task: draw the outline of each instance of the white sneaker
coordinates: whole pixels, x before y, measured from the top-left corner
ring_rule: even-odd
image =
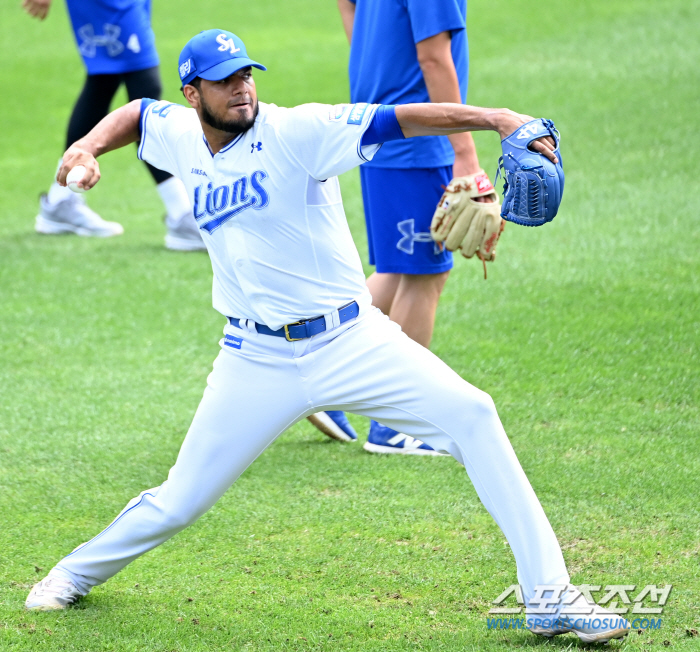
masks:
[[[203,241],[197,224],[191,211],[188,211],[176,219],[166,216],[165,221],[167,232],[165,238],[165,245],[167,249],[179,251],[206,251],[206,246]]]
[[[75,602],[82,594],[70,580],[57,574],[53,576],[51,571],[47,577],[42,580],[33,587],[26,600],[25,605],[26,609],[30,610],[47,611],[64,609]]]
[[[630,623],[623,617],[587,600],[583,594],[573,585],[569,585],[562,599],[564,604],[559,615],[547,616],[528,614],[528,620],[532,620],[533,624],[529,629],[534,633],[548,638],[570,632],[575,633],[583,643],[606,643],[614,639],[622,639],[628,634],[631,628]]]
[[[327,436],[338,441],[345,442],[357,441],[357,434],[352,426],[349,422],[344,412],[340,411],[323,411],[309,416],[307,419],[311,423],[320,431]]]
[[[40,211],[36,218],[35,230],[42,234],[60,234],[73,233],[80,236],[107,237],[121,235],[125,229],[118,223],[105,221],[95,212],[88,207],[83,196],[76,193],[70,197],[56,203],[49,203],[46,193],[40,196]]]

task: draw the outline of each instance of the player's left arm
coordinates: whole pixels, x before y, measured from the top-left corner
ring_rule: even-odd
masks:
[[[506,108],[499,109],[478,107],[453,103],[415,103],[395,106],[395,114],[403,135],[407,138],[420,136],[445,135],[475,131],[496,131],[503,140],[521,126],[534,119],[529,116],[517,113]],[[543,137],[532,142],[530,147],[556,164],[558,160],[554,152],[555,144],[551,137]]]
[[[461,96],[459,80],[452,55],[452,41],[451,32],[444,31],[416,43],[417,56],[431,102],[436,103],[461,103]],[[453,177],[459,177],[475,174],[481,171],[473,138],[470,133],[459,133],[448,136],[455,153],[455,161],[453,167]]]
[[[349,43],[351,43],[354,24],[355,10],[356,8],[354,0],[337,0],[338,8],[346,35]]]
[[[96,158],[105,153],[123,147],[140,140],[139,125],[141,114],[141,100],[134,100],[128,104],[115,110],[98,123],[85,137],[77,141],[67,149],[63,156],[62,163],[57,174],[57,182],[62,186],[66,186],[66,177],[69,171],[79,165],[85,166],[86,172],[78,185],[87,190],[91,189],[100,179],[99,165]]]

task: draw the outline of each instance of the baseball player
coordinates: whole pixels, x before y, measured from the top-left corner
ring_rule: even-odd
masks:
[[[123,82],[130,100],[146,97],[160,98],[162,90],[154,35],[150,24],[151,0],[67,0],[67,6],[79,51],[87,70],[86,81],[75,105],[68,125],[66,148],[84,136],[108,113],[111,101]],[[40,207],[35,226],[36,231],[43,234],[75,233],[82,236],[110,237],[124,233],[121,224],[106,221],[86,205],[84,197],[54,182],[48,192],[40,197]],[[166,248],[186,251],[206,249],[192,216],[192,209],[183,183],[169,173],[146,163],[166,210]],[[23,0],[23,7],[29,14],[43,20],[48,14],[52,0]]]
[[[445,188],[453,177],[472,188],[470,194],[478,210],[497,216],[500,209],[493,186],[480,166],[471,133],[388,142],[360,171],[370,259],[376,270],[367,281],[375,305],[401,326],[407,335],[424,346],[429,347],[439,298],[453,264],[451,252],[435,243],[429,233],[431,219]],[[351,47],[349,67],[351,101],[385,104],[401,104],[415,102],[466,102],[468,59],[466,24],[467,0],[435,0],[428,2],[385,0],[338,0],[338,6]],[[368,452],[432,455],[438,454],[428,444],[372,420],[365,448]],[[490,251],[478,251],[482,260],[493,260],[497,235]],[[344,431],[342,413],[329,413],[329,417]],[[326,434],[336,435],[313,420],[324,420],[324,415],[316,415],[310,419]]]
[[[289,109],[258,102],[251,68],[266,69],[248,56],[244,43],[228,30],[207,30],[190,39],[180,54],[179,71],[189,108],[162,101],[138,100],[116,110],[65,152],[57,180],[62,186],[71,168],[82,164],[87,170],[80,184],[89,190],[101,177],[95,156],[138,141],[138,157],[183,179],[213,265],[213,306],[227,318],[224,336],[202,400],[167,481],[136,496],[106,529],[61,560],[27,596],[28,609],[62,609],[117,573],[130,562],[184,529],[210,508],[247,467],[287,428],[315,411],[343,409],[374,418],[454,456],[464,466],[481,499],[503,531],[514,554],[523,595],[531,611],[543,604],[543,588],[556,587],[563,599],[561,611],[586,599],[571,586],[558,541],[513,451],[490,396],[473,387],[371,305],[371,298],[344,214],[337,175],[372,159],[384,141],[486,128],[507,136],[530,119],[505,109],[484,109],[455,104],[337,105],[308,104]],[[569,631],[600,641],[626,634],[627,622],[616,617],[614,626],[536,624],[534,630],[549,636]],[[536,140],[533,146],[554,160],[551,141]]]

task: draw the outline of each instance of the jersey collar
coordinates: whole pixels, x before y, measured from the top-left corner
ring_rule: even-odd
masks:
[[[229,150],[240,141],[245,134],[241,133],[235,138],[227,145],[218,152],[218,154],[224,153]],[[215,156],[203,132],[202,134],[202,138],[205,145],[212,158]]]

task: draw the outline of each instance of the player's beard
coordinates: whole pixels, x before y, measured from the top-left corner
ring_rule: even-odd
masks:
[[[212,128],[234,135],[238,135],[246,132],[252,127],[258,114],[259,107],[257,99],[254,100],[253,109],[253,116],[249,119],[245,118],[241,118],[234,120],[226,120],[219,117],[213,113],[201,94],[200,96],[201,119]]]

